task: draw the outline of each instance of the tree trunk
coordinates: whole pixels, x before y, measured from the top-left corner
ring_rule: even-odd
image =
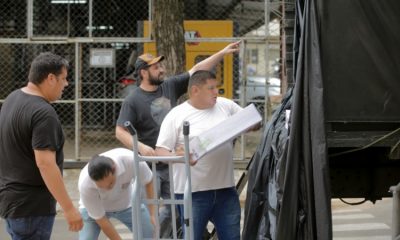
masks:
[[[178,0],[154,0],[153,16],[153,20],[152,24],[153,34],[156,44],[157,54],[166,56],[164,62],[166,70],[166,75],[168,76],[184,72],[186,67],[185,43],[183,22],[184,16],[184,1]]]

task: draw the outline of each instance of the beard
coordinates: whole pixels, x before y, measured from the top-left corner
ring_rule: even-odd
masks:
[[[163,81],[163,79],[159,76],[154,76],[150,74],[149,75],[149,81],[150,85],[157,86],[161,85]]]

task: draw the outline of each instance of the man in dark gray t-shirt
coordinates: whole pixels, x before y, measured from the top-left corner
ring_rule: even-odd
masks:
[[[117,123],[118,126],[123,126],[124,122],[129,120],[138,132],[138,139],[144,144],[154,149],[157,139],[160,126],[165,116],[172,107],[176,106],[178,97],[185,93],[187,88],[189,76],[188,72],[170,78],[162,83],[155,91],[146,91],[139,87],[134,89],[124,100]],[[140,147],[138,152],[142,153]]]
[[[134,89],[124,100],[117,122],[116,131],[116,138],[129,149],[133,149],[133,142],[132,137],[124,127],[125,121],[130,121],[136,130],[138,135],[138,152],[144,156],[155,156],[155,146],[162,121],[171,108],[177,105],[178,98],[186,92],[190,76],[195,72],[201,70],[210,70],[216,66],[223,58],[227,54],[239,52],[240,41],[228,45],[223,49],[198,63],[187,72],[164,80],[165,69],[161,63],[165,58],[162,56],[155,57],[150,54],[144,54],[138,57],[135,64],[135,74],[140,87]],[[170,199],[169,174],[168,165],[161,163],[157,163],[158,195],[164,199]],[[168,229],[171,222],[171,216],[170,207],[166,207],[160,214],[160,225],[161,237],[168,237]]]
[[[60,204],[67,222],[71,231],[78,231],[83,227],[83,222],[78,210],[74,205],[65,187],[62,176],[64,136],[60,122],[56,112],[50,103],[60,99],[63,91],[67,84],[68,62],[64,58],[49,52],[39,54],[32,62],[29,73],[29,81],[25,87],[16,90],[8,95],[1,107],[0,117],[0,217],[5,219],[7,231],[13,239],[40,239],[45,240],[50,239],[56,213],[56,201]]]

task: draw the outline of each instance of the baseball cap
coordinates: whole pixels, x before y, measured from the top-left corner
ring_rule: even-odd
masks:
[[[155,57],[151,54],[147,53],[140,55],[137,59],[135,63],[135,72],[138,76],[139,71],[142,69],[159,62],[163,60],[164,58],[164,56],[160,55],[162,56]]]

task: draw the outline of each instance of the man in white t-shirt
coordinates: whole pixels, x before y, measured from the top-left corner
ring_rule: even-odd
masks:
[[[101,229],[109,239],[122,239],[108,218],[118,219],[132,231],[132,184],[135,176],[134,169],[133,152],[127,149],[121,148],[116,148],[95,156],[94,156],[82,170],[79,177],[78,187],[80,194],[79,208],[84,222],[84,227],[79,233],[79,240],[89,240],[98,239]],[[153,235],[154,216],[155,218],[154,206],[149,205],[149,212],[146,206],[142,204],[141,210],[142,218],[143,236],[150,239]],[[139,162],[140,181],[145,184],[146,195],[149,199],[153,198],[152,172],[146,163]]]
[[[233,171],[233,142],[228,142],[207,154],[194,165],[191,167],[192,187],[192,198],[193,220],[194,240],[200,240],[208,221],[214,222],[219,240],[240,240],[240,216],[241,212],[238,195],[235,187]],[[208,71],[198,71],[190,77],[188,89],[190,99],[174,108],[168,113],[162,123],[156,147],[157,154],[163,156],[182,154],[183,137],[182,126],[184,121],[190,122],[190,137],[196,136],[209,129],[243,109],[241,107],[229,99],[218,97],[218,90],[216,78],[214,74]],[[180,163],[173,164],[174,184],[174,189],[177,199],[183,199],[185,179],[185,171],[184,164]]]

